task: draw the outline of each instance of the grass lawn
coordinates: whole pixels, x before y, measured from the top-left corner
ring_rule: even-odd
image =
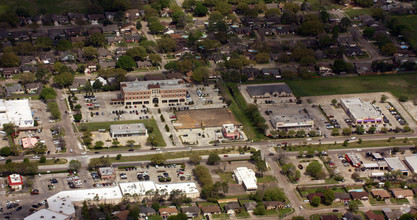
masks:
[[[409,29],[409,37],[407,37],[407,39],[412,46],[415,47],[417,46],[417,15],[403,15],[399,16],[392,16],[392,18],[396,19],[399,24],[404,25]]]
[[[262,177],[257,178],[257,183],[268,183],[275,182],[276,180],[274,176],[269,175],[265,175]]]
[[[347,15],[352,19],[358,16],[365,14],[371,15],[372,11],[373,13],[373,8],[364,8],[358,9],[348,8],[344,10],[346,15]]]
[[[162,217],[158,215],[151,215],[153,216],[149,216],[148,219],[151,220],[162,220]]]
[[[409,201],[406,199],[400,199],[390,198],[390,201],[394,204],[400,204],[398,205],[405,204],[409,204]]]
[[[236,214],[236,217],[241,218],[246,218],[250,217],[249,213],[245,210],[243,208],[240,213]]]
[[[395,146],[408,145],[414,141],[417,141],[417,139],[409,139],[408,143],[403,143],[403,139],[393,139],[389,142],[386,140],[365,141],[364,141],[360,144],[357,142],[349,143],[347,147],[343,147],[342,143],[332,144],[323,144],[319,146],[313,145],[307,145],[291,146],[287,147],[286,151],[298,151],[303,150],[305,151],[312,148],[315,148],[321,151],[320,149],[333,149],[354,148],[361,148],[370,147],[391,146]]]
[[[369,203],[372,205],[384,205],[386,204],[385,200],[378,200],[375,198],[371,196],[369,198]]]
[[[88,0],[12,0],[14,1],[6,0],[0,0],[0,14],[10,10],[14,11],[18,7],[22,7],[26,9],[33,15],[39,14],[39,10],[45,10],[46,13],[53,13],[60,14],[64,12],[86,12],[86,8],[90,1]]]
[[[341,219],[342,215],[341,213],[336,214],[334,213],[327,213],[325,214],[315,214],[310,216],[310,220],[318,220],[322,219],[320,217],[324,215],[337,215],[339,219],[340,217]]]
[[[415,74],[394,74],[390,75],[373,75],[354,77],[330,78],[321,78],[306,80],[290,80],[286,82],[289,85],[296,96],[312,96],[327,95],[342,94],[359,93],[382,92],[390,92],[397,97],[405,95],[412,99],[417,98],[417,78]]]
[[[65,159],[54,160],[52,159],[47,159],[45,163],[40,163],[39,160],[33,161],[33,162],[39,166],[48,165],[66,164],[68,161]]]
[[[289,214],[293,212],[293,209],[291,208],[283,208],[285,209],[280,209],[278,210],[280,217],[284,217]]]
[[[218,171],[217,172],[217,173],[221,178],[223,182],[226,182],[230,184],[236,184],[236,182],[233,178],[232,176],[232,172],[224,172],[220,170]]]
[[[119,124],[143,123],[146,127],[148,130],[148,134],[153,136],[156,143],[158,143],[155,145],[159,147],[163,147],[167,146],[158,127],[155,120],[153,119],[150,119],[146,120],[140,120],[120,121],[99,122],[89,123],[80,123],[78,127],[80,131],[85,125],[89,131],[96,131],[100,129],[104,129],[108,130],[110,129],[110,125]],[[149,132],[150,127],[152,130],[152,132]]]
[[[228,215],[226,213],[222,213],[220,214],[214,214],[212,215],[213,219],[229,219]]]

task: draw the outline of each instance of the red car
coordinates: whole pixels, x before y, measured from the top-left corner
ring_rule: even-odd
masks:
[[[33,190],[32,190],[30,194],[32,195],[36,195],[39,194],[39,190],[35,189]]]
[[[298,167],[301,171],[303,168],[304,167],[300,164],[299,163]]]
[[[224,157],[228,157],[228,155],[224,155]]]

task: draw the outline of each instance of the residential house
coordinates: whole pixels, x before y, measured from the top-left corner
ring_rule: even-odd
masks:
[[[88,20],[94,25],[96,25],[100,22],[98,21],[103,21],[105,18],[103,14],[91,14],[89,15],[88,16]]]
[[[183,207],[181,208],[181,212],[187,215],[188,218],[195,218],[199,216],[200,210],[197,206],[191,206],[187,207]]]
[[[97,27],[91,27],[93,28],[89,28],[87,31],[87,35],[91,36],[92,35],[97,33],[101,33],[101,28]]]
[[[360,47],[359,46],[356,46],[352,47],[346,47],[344,48],[345,54],[346,56],[351,57],[356,56],[360,56],[364,54],[364,53]]]
[[[51,39],[63,38],[66,37],[64,30],[60,28],[56,28],[54,29],[49,29],[48,32],[48,37]]]
[[[217,54],[212,54],[207,56],[207,59],[211,61],[212,61],[217,64],[223,62],[224,62],[223,56],[221,54],[215,53]]]
[[[278,209],[282,209],[286,206],[285,205],[283,202],[279,201],[265,201],[263,202],[265,206],[265,207],[267,210]]]
[[[349,47],[353,47],[357,46],[357,45],[352,36],[353,35],[347,35],[345,36],[340,36],[338,39],[339,44],[342,46]]]
[[[90,62],[86,64],[84,72],[86,74],[91,74],[97,71],[97,64],[93,62]]]
[[[355,64],[354,62],[354,68],[355,66],[356,73],[360,74],[364,74],[372,72],[372,67],[371,63],[360,63],[356,62]]]
[[[138,61],[136,62],[139,69],[140,68],[145,68],[152,67],[152,63],[150,61],[146,60],[144,61]]]
[[[104,13],[105,19],[107,19],[111,21],[113,21],[115,16],[116,16],[117,12],[106,12]]]
[[[247,67],[247,68],[242,69],[242,74],[246,75],[248,78],[248,80],[252,80],[258,76],[261,75],[261,70],[256,68],[251,67]]]
[[[188,48],[184,47],[185,48],[182,48],[179,50],[175,52],[174,51],[174,56],[177,57],[181,57],[187,53],[192,53]]]
[[[241,208],[239,204],[240,203],[234,202],[230,202],[228,203],[224,206],[224,210],[229,214],[233,214],[238,213],[240,212]]]
[[[289,75],[287,74],[293,75],[298,74],[298,68],[294,66],[290,65],[286,65],[284,66],[280,66],[279,69],[281,75],[285,74]]]
[[[137,33],[136,25],[133,23],[125,23],[127,24],[123,24],[120,28],[120,30],[121,34],[132,33]]]
[[[117,43],[121,43],[123,39],[123,37],[119,36],[107,36],[106,39],[107,43],[111,45],[113,45]]]
[[[85,36],[74,36],[76,37],[71,37],[71,41],[72,43],[79,42],[87,42],[87,37]]]
[[[29,83],[25,85],[27,95],[28,94],[35,94],[39,92],[42,88],[42,84],[40,83]]]
[[[338,216],[336,215],[323,215],[319,217],[321,218],[319,219],[324,220],[339,220]]]
[[[58,15],[54,14],[53,15],[52,13],[51,18],[55,26],[59,26],[67,24],[69,24],[69,20],[67,16]]]
[[[114,216],[117,218],[115,219],[122,220],[128,220],[130,211],[128,210],[122,210],[124,211],[119,211],[116,213],[114,213]]]
[[[32,32],[30,35],[33,40],[35,40],[40,37],[46,36],[48,34],[46,30],[39,30],[36,32]]]
[[[116,66],[116,62],[112,60],[111,61],[105,60],[99,60],[99,62],[100,68],[104,69],[109,68],[115,68]]]
[[[335,193],[335,198],[334,202],[347,202],[351,200],[350,194],[348,193]]]
[[[21,66],[21,71],[24,73],[30,73],[28,72],[32,73],[36,73],[38,68],[38,66],[32,65],[23,65],[25,66]]]
[[[159,211],[160,215],[163,219],[167,219],[169,216],[173,216],[178,214],[178,212],[176,208],[174,207],[169,207],[165,208],[160,208]]]
[[[363,220],[363,217],[360,215],[354,215],[354,214],[350,212],[346,212],[343,216],[343,218],[341,219],[346,220]]]
[[[395,220],[400,219],[400,218],[402,214],[403,213],[399,210],[393,210],[390,208],[383,208],[381,209],[384,214],[386,218],[386,219],[391,220]]]
[[[380,199],[388,199],[390,198],[390,194],[388,193],[389,192],[383,189],[374,189],[370,191],[372,192],[370,193],[374,196],[373,197]]]
[[[54,64],[56,59],[54,53],[52,52],[44,52],[39,55],[39,57],[40,61],[44,64]]]
[[[368,200],[369,196],[368,192],[350,192],[351,196],[353,200]]]
[[[264,75],[265,76],[275,76],[275,78],[281,78],[280,74],[278,69],[274,68],[262,68],[261,71]]]
[[[19,56],[20,61],[21,65],[35,65],[37,64],[37,60],[36,60],[35,56]]]
[[[76,59],[75,55],[70,52],[64,52],[62,53],[61,54],[61,55],[59,59],[62,62],[75,62]]]
[[[119,29],[117,24],[109,24],[111,25],[103,26],[102,28],[102,32],[106,34],[116,34],[118,37],[119,33]]]
[[[86,85],[87,81],[85,79],[75,78],[73,84],[69,87],[71,91],[78,91],[78,87],[79,88]]]
[[[156,212],[152,207],[140,206],[140,208],[139,217],[140,217],[144,218],[148,216],[152,216],[156,214]]]
[[[252,211],[256,208],[257,204],[257,203],[253,201],[248,201],[250,202],[246,202],[242,205],[244,206],[246,211],[249,212],[254,212]]]
[[[391,190],[391,192],[393,195],[395,199],[406,199],[413,198],[414,196],[414,194],[412,190],[406,189],[395,188]]]
[[[82,28],[79,26],[75,26],[73,27],[72,27],[65,29],[65,32],[68,37],[72,37],[82,35]]]
[[[381,214],[377,214],[375,213],[371,210],[368,211],[364,213],[367,219],[370,220],[385,220],[384,216]]]
[[[128,9],[130,10],[126,10],[125,15],[125,17],[129,20],[134,21],[139,18],[141,17],[139,10],[140,9]]]
[[[112,59],[111,52],[105,48],[101,48],[101,47],[97,49],[98,57],[100,59]]]
[[[87,21],[87,19],[85,15],[81,13],[68,13],[68,16],[72,24],[76,24],[77,19],[78,20],[83,21]]]
[[[311,203],[314,197],[320,197],[321,199],[321,201],[324,197],[323,193],[309,193],[307,196],[308,199]]]
[[[221,214],[222,211],[221,210],[219,206],[215,205],[208,205],[210,206],[205,206],[200,208],[203,214],[204,215]]]
[[[5,67],[7,68],[3,68],[3,77],[6,78],[11,78],[12,76],[20,73],[20,71],[18,67]]]
[[[6,85],[5,87],[6,95],[9,96],[21,94],[24,94],[25,92],[25,91],[20,84],[14,84],[10,85]]]

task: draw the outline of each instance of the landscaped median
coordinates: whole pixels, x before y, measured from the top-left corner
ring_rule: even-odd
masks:
[[[123,124],[127,124],[142,123],[144,124],[148,131],[148,135],[152,137],[153,137],[154,146],[163,147],[167,146],[158,127],[155,120],[153,119],[149,119],[145,120],[140,120],[118,121],[101,122],[87,123],[80,123],[78,126],[78,130],[83,131],[97,131],[100,129],[104,129],[109,132],[111,124],[112,125]]]
[[[296,145],[289,145],[283,148],[287,151],[306,151],[312,148],[314,148],[318,151],[320,152],[326,149],[326,150],[333,149],[347,149],[351,148],[355,149],[358,148],[381,147],[407,146],[409,145],[410,147],[415,146],[417,142],[417,138],[404,139],[400,139],[396,138],[396,139],[387,138],[386,140],[377,140],[363,141],[360,143],[357,141],[349,141],[347,146],[343,146],[343,143],[329,144],[322,144],[314,145],[310,144]]]

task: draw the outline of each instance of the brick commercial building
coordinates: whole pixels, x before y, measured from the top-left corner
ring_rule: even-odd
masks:
[[[10,175],[9,175],[7,179],[8,179],[8,183],[11,189],[15,191],[19,191],[22,190],[23,186],[23,180],[21,175],[17,174],[12,174]]]
[[[186,87],[183,81],[175,79],[173,80],[165,80],[143,81],[121,82],[121,98],[125,105],[134,105],[151,104],[168,103],[185,102],[187,91]]]

